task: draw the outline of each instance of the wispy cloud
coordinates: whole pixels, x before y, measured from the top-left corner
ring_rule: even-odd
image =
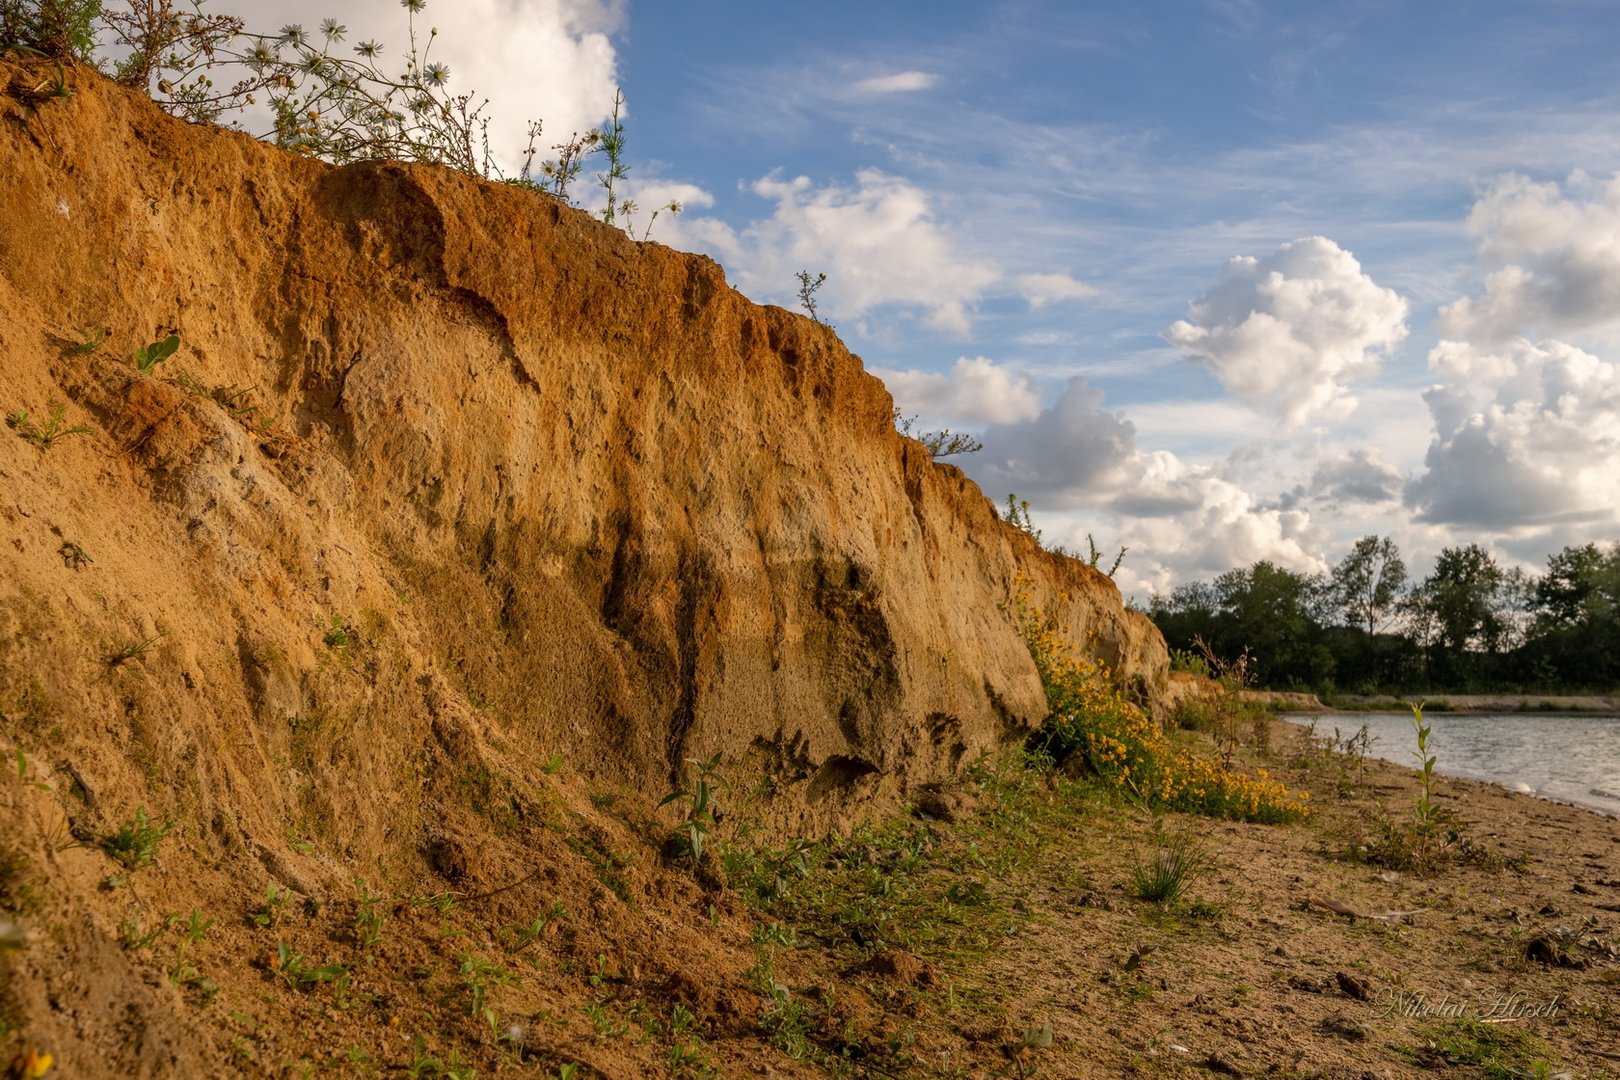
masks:
[[[884,94],[910,92],[928,89],[940,82],[937,75],[920,71],[907,71],[894,74],[863,79],[853,84],[853,89],[858,92],[872,94]]]

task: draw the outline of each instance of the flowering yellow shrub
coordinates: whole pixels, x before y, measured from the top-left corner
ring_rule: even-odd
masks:
[[[1307,793],[1292,794],[1262,768],[1248,775],[1174,748],[1162,730],[1122,693],[1104,664],[1084,655],[1031,602],[1027,588],[1021,583],[1013,606],[1047,693],[1051,712],[1040,736],[1047,750],[1060,759],[1078,753],[1100,780],[1165,807],[1204,815],[1270,823],[1297,820],[1305,816]]]

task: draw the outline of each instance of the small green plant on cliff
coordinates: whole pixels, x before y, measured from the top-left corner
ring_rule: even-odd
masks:
[[[385,901],[383,897],[371,895],[364,881],[357,879],[355,883],[358,895],[356,902],[356,913],[354,921],[356,940],[362,949],[372,949],[381,943],[383,926],[387,919],[387,914],[377,906]]]
[[[898,407],[893,410],[893,420],[897,430],[903,435],[921,442],[932,458],[936,459],[953,455],[978,452],[984,448],[982,442],[964,433],[954,433],[947,429],[936,431],[915,430],[916,416],[904,417]]]
[[[828,325],[819,315],[816,294],[827,282],[827,274],[818,272],[814,277],[806,270],[801,269],[795,275],[800,284],[798,295],[799,302],[813,321]]]
[[[695,863],[701,862],[706,844],[716,826],[714,794],[725,785],[717,771],[721,761],[721,753],[717,752],[706,760],[692,758],[686,759],[681,785],[665,797],[659,804],[659,808],[676,803],[683,804],[685,819],[675,827],[675,836],[684,854],[689,855]]]
[[[598,182],[606,194],[606,204],[600,212],[601,220],[612,225],[619,214],[627,215],[633,211],[633,204],[626,203],[622,208],[617,201],[618,182],[626,178],[629,170],[624,158],[625,135],[621,115],[623,104],[622,90],[616,90],[610,122],[598,132],[597,146],[606,157],[608,162],[607,169],[598,176]]]
[[[1103,553],[1096,545],[1092,535],[1088,532],[1086,536],[1087,544],[1089,550],[1088,565],[1095,569],[1099,569]],[[1113,559],[1109,569],[1105,572],[1106,576],[1112,579],[1122,563],[1125,556],[1130,548],[1122,544]]]
[[[341,964],[333,963],[318,965],[312,963],[301,954],[294,952],[286,942],[279,942],[277,948],[274,969],[278,978],[291,989],[309,990],[321,983],[339,981],[347,977],[347,969]]]
[[[1042,544],[1042,531],[1034,527],[1030,512],[1030,503],[1026,500],[1019,499],[1015,493],[1009,493],[1003,518],[1007,523],[1031,536],[1037,544]]]
[[[352,627],[340,615],[331,615],[329,621],[322,625],[322,641],[329,649],[340,650],[346,648],[354,642],[356,635]]]
[[[41,424],[32,419],[29,411],[23,410],[8,414],[6,421],[19,435],[43,449],[48,447],[61,438],[72,435],[89,433],[92,429],[82,425],[64,426],[66,406],[59,404],[53,410],[49,420]]]
[[[159,824],[152,821],[143,807],[137,807],[133,818],[102,840],[101,847],[112,858],[130,871],[141,869],[155,861],[159,844],[174,827],[170,820]]]
[[[107,339],[109,332],[107,327],[102,325],[75,328],[77,339],[68,345],[68,350],[74,355],[88,355],[96,352]]]
[[[176,333],[172,333],[162,339],[137,348],[135,355],[135,365],[142,374],[151,374],[157,365],[173,356],[180,344],[180,336]]]
[[[514,985],[518,980],[517,975],[485,958],[468,952],[455,954],[460,962],[459,972],[464,986],[471,998],[471,1015],[475,1018],[481,1018],[494,1030],[498,1025],[496,1014],[487,1004],[487,997],[492,988]]]
[[[124,641],[116,646],[108,656],[106,662],[109,668],[119,669],[130,663],[142,660],[153,646],[166,635],[162,631],[143,639]]]

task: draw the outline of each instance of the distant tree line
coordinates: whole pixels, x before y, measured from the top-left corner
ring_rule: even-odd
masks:
[[[1200,642],[1215,656],[1230,659],[1248,653],[1258,682],[1266,688],[1371,693],[1438,691],[1608,691],[1620,686],[1620,544],[1568,546],[1548,558],[1546,572],[1538,575],[1503,566],[1478,544],[1444,549],[1428,577],[1413,582],[1393,540],[1368,535],[1326,574],[1299,574],[1264,561],[1152,597],[1149,613],[1173,649],[1197,652]]]

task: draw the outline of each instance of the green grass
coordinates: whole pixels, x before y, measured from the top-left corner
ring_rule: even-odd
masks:
[[[158,824],[151,821],[143,807],[138,807],[133,818],[102,840],[101,847],[112,858],[130,871],[141,869],[155,862],[160,841],[174,828],[171,820]]]
[[[1144,859],[1139,853],[1131,866],[1131,885],[1133,893],[1141,899],[1172,907],[1182,899],[1186,889],[1209,865],[1207,856],[1195,837],[1187,833],[1170,834],[1164,827],[1162,819],[1155,817],[1153,824],[1152,848]]]
[[[1556,1071],[1550,1048],[1537,1036],[1507,1024],[1490,1024],[1470,1016],[1445,1023],[1418,1027],[1413,1033],[1424,1041],[1418,1046],[1401,1050],[1402,1055],[1429,1070],[1461,1066],[1476,1066],[1487,1080],[1544,1080]]]
[[[32,418],[28,410],[20,410],[7,415],[6,421],[19,435],[43,449],[47,448],[58,440],[67,436],[90,433],[91,428],[81,425],[64,426],[66,406],[59,403],[53,410],[50,419],[42,423]]]

